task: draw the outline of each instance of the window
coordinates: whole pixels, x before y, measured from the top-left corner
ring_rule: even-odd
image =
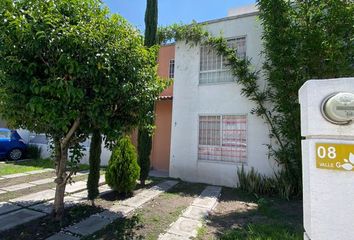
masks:
[[[229,162],[246,162],[247,158],[247,119],[246,115],[221,115],[217,116],[199,116],[199,135],[198,158],[200,160],[222,161]]]
[[[171,59],[169,63],[169,78],[173,79],[174,77],[175,60],[173,59]]]
[[[200,78],[199,80],[200,84],[215,83],[230,82],[234,82],[233,77],[227,63],[226,59],[222,56],[218,55],[216,51],[211,48],[206,46],[202,46],[200,52]],[[228,45],[236,50],[236,53],[239,58],[244,59],[246,56],[246,37],[237,37],[239,38],[228,39]]]

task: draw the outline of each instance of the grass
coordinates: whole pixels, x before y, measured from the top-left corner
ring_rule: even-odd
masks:
[[[20,162],[1,163],[0,172],[0,176],[5,175],[18,173],[22,173],[36,170],[40,170],[46,168],[54,168],[54,162],[48,159],[38,159],[36,160],[31,160]]]
[[[54,161],[53,161],[49,159],[36,159],[32,160],[28,160],[19,162],[8,162],[0,163],[0,176],[5,175],[12,174],[29,172],[30,171],[39,170],[47,168],[54,168]],[[80,164],[79,166],[79,170],[88,170],[89,166],[86,164]]]
[[[249,224],[244,228],[236,230],[231,230],[225,233],[221,238],[221,240],[302,240],[303,234],[295,231],[288,226],[280,223],[274,223],[272,224]]]

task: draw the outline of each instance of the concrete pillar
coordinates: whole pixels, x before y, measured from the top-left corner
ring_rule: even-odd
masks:
[[[315,240],[354,240],[354,125],[351,120],[354,119],[354,99],[351,99],[351,93],[354,94],[354,78],[342,78],[340,79],[316,80],[307,81],[302,87],[299,92],[299,99],[301,107],[301,133],[304,138],[302,142],[303,184],[304,218],[304,228],[305,230],[304,239]],[[330,121],[332,116],[339,116],[339,119],[344,118],[342,122],[334,121]],[[328,110],[332,114],[324,114],[322,110],[326,105]],[[326,102],[333,94],[337,98]],[[346,95],[338,95],[338,93],[349,93]]]

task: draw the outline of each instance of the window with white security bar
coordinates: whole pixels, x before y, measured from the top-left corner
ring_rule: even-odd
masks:
[[[169,78],[173,79],[174,77],[175,62],[174,58],[173,60],[172,58],[169,63]]]
[[[199,83],[202,84],[214,83],[233,82],[234,80],[229,67],[227,65],[227,61],[224,57],[217,54],[216,50],[210,47],[206,46],[201,46],[200,53],[200,74]],[[228,39],[228,46],[235,49],[237,57],[243,59],[246,57],[246,37],[237,37],[239,38]]]
[[[220,161],[227,162],[245,163],[247,160],[247,115],[215,115],[213,116],[199,116],[199,135],[198,156],[198,160]]]

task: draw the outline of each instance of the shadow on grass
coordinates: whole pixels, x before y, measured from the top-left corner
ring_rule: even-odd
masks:
[[[86,218],[93,214],[104,211],[103,209],[98,207],[93,207],[89,205],[82,204],[78,204],[71,207],[66,208],[64,212],[64,216],[61,221],[57,221],[53,219],[51,215],[47,215],[43,217],[38,218],[26,223],[20,225],[11,229],[0,232],[0,239],[5,240],[11,240],[15,239],[24,240],[40,240],[45,239],[58,232],[63,228],[78,222],[81,220]]]

